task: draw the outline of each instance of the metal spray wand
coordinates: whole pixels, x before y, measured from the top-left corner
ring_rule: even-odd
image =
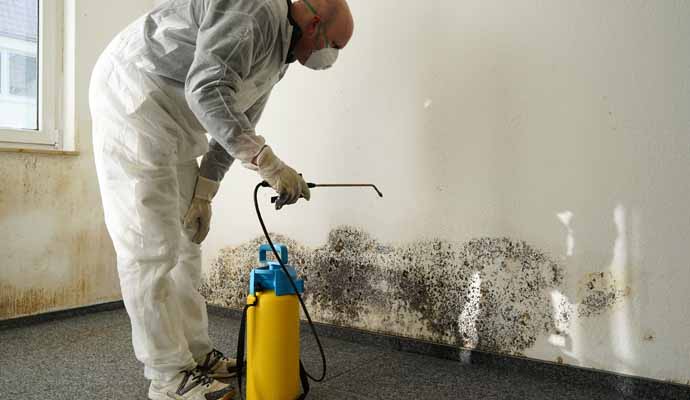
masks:
[[[383,196],[382,192],[373,184],[349,184],[351,183],[345,184],[319,184],[308,182],[307,185],[310,189],[312,188],[325,187],[370,187],[374,189],[378,195],[381,199]],[[275,203],[278,200],[279,196],[273,196],[271,199],[271,203]],[[262,186],[266,187],[270,187],[267,182],[262,182]]]

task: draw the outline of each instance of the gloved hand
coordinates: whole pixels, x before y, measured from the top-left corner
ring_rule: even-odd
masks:
[[[265,146],[259,153],[256,158],[256,166],[261,177],[275,190],[279,193],[279,197],[276,203],[276,210],[281,209],[283,205],[290,204],[294,204],[301,196],[308,200],[310,199],[310,191],[305,181],[295,170],[284,163],[275,155],[269,146]]]
[[[190,230],[195,229],[196,232],[191,239],[194,243],[200,244],[206,237],[210,228],[210,221],[212,213],[211,206],[211,201],[217,192],[220,183],[200,176],[197,179],[194,195],[190,206],[184,217],[184,228]]]

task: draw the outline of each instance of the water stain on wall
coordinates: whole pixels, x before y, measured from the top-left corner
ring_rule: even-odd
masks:
[[[18,316],[35,314],[65,306],[82,304],[87,294],[87,281],[81,277],[75,284],[66,287],[54,289],[38,288],[19,289],[13,286],[7,285],[0,286],[0,319],[4,319]]]
[[[112,246],[103,225],[100,207],[93,204],[100,204],[92,163],[87,157],[62,157],[46,155],[3,153],[3,165],[0,169],[0,231],[11,232],[0,251],[0,256],[4,261],[0,275],[0,319],[4,319],[114,300],[119,297]]]
[[[106,279],[113,274],[109,268],[93,268],[104,263],[99,254],[93,252],[92,244],[103,239],[84,230],[75,235],[71,235],[61,240],[66,248],[70,258],[72,261],[70,275],[65,284],[41,285],[37,282],[21,288],[4,282],[0,282],[0,319],[35,314],[61,308],[67,308],[91,303],[110,298],[96,293],[95,283]],[[48,253],[42,258],[38,258],[37,268],[50,267],[51,260]]]
[[[322,322],[423,339],[466,347],[519,355],[535,343],[538,337],[547,334],[564,335],[575,309],[569,304],[553,304],[551,292],[562,286],[565,278],[565,269],[544,253],[523,242],[504,238],[481,238],[462,243],[439,240],[423,241],[392,246],[381,243],[361,229],[345,226],[332,230],[325,245],[312,250],[282,235],[275,235],[273,240],[289,246],[291,264],[297,266],[306,286],[305,299],[315,320]],[[201,291],[211,303],[240,309],[245,301],[249,273],[256,265],[258,247],[263,241],[261,237],[241,245],[223,249],[207,273]]]

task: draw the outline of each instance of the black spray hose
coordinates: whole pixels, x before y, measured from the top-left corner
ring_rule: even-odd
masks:
[[[293,279],[289,273],[285,265],[279,255],[269,235],[262,217],[258,203],[258,190],[262,187],[271,187],[266,181],[260,183],[255,187],[254,194],[254,203],[257,215],[264,234],[271,248],[276,259],[280,264],[283,271],[288,278],[291,285],[300,302],[303,311],[307,319],[312,332],[318,346],[322,361],[323,368],[321,377],[317,379],[304,370],[308,378],[316,382],[322,382],[326,376],[326,358],[323,348],[305,304],[301,296]]]

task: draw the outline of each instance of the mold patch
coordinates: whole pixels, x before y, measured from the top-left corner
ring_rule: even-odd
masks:
[[[384,245],[362,230],[350,227],[339,227],[330,232],[327,243],[317,249],[309,249],[284,236],[276,235],[273,240],[287,245],[290,252],[290,264],[297,266],[307,288],[305,299],[315,320],[323,322],[511,354],[520,354],[533,345],[539,336],[554,333],[564,335],[571,317],[571,307],[553,303],[550,292],[563,284],[565,272],[561,266],[544,254],[525,243],[504,238],[483,238],[460,244],[439,240],[424,241],[395,246]],[[202,286],[202,292],[211,303],[238,308],[245,303],[249,271],[256,266],[257,250],[264,238],[259,238],[238,246],[224,249],[212,265]]]
[[[588,274],[581,283],[579,293],[580,300],[578,307],[578,315],[582,317],[591,317],[599,315],[612,308],[631,292],[629,287],[622,288],[621,283],[614,279],[613,274],[609,272],[597,272]]]
[[[549,296],[549,289],[555,288],[563,282],[564,270],[542,253],[521,242],[516,242],[506,238],[482,238],[460,245],[439,241],[420,243],[400,248],[392,263],[398,263],[397,269],[402,271],[396,283],[397,296],[410,308],[419,312],[426,317],[425,322],[432,332],[452,343],[469,348],[477,348],[511,354],[519,354],[534,344],[540,335],[559,332],[553,311],[554,307]],[[562,318],[569,321],[568,311]]]

